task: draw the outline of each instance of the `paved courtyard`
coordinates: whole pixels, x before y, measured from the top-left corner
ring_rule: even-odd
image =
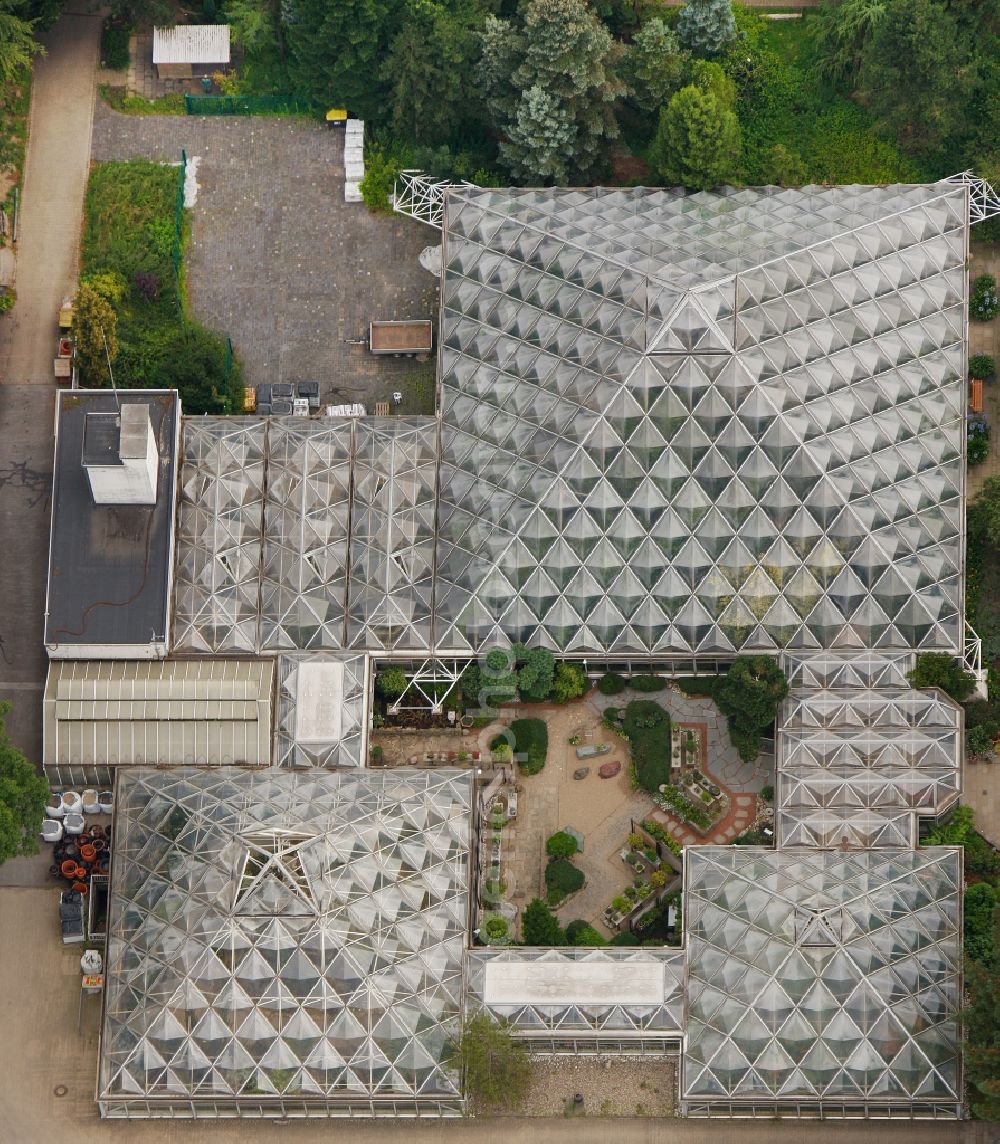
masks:
[[[183,150],[198,161],[198,193],[184,269],[192,313],[209,327],[230,336],[250,383],[320,381],[323,402],[363,402],[373,413],[375,401],[388,400],[396,389],[404,394],[399,413],[433,413],[433,361],[372,356],[362,344],[370,319],[437,318],[438,281],[416,261],[422,249],[439,241],[436,230],[401,216],[372,216],[364,205],[344,203],[343,134],[318,123],[296,118],[127,116],[114,111],[98,98],[94,118],[91,158],[96,162],[141,157],[177,164]]]

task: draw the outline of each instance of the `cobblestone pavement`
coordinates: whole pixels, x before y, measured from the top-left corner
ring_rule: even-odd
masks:
[[[433,365],[418,366],[411,358],[372,357],[364,346],[347,343],[365,337],[370,319],[434,318],[437,314],[438,281],[416,261],[421,249],[438,241],[438,232],[409,218],[372,216],[364,205],[343,202],[343,135],[324,125],[296,118],[126,116],[97,101],[91,154],[94,161],[139,157],[178,163],[183,147],[189,157],[199,157],[197,200],[192,212],[192,231],[184,265],[192,313],[209,327],[230,336],[251,383],[320,380],[323,402],[363,402],[372,413],[376,400],[388,400],[395,389],[404,394],[400,414],[433,412]]]

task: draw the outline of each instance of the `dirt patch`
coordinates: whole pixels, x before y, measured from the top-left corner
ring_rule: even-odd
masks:
[[[537,1117],[574,1116],[579,1115],[617,1117],[633,1116],[668,1117],[675,1115],[675,1066],[673,1061],[654,1058],[582,1057],[566,1056],[535,1058],[533,1087],[517,1115]],[[583,1105],[574,1103],[575,1094],[583,1094]]]

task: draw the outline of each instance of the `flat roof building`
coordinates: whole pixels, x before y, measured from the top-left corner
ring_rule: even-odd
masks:
[[[58,393],[49,566],[44,641],[51,659],[155,659],[167,654],[172,606],[173,546],[180,403],[175,391],[71,390]]]

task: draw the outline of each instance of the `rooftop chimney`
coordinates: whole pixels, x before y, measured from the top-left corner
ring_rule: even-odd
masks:
[[[96,504],[118,504],[151,505],[156,503],[159,456],[149,414],[149,405],[145,403],[128,403],[121,406],[119,413],[88,413],[85,422],[82,462],[89,479],[93,499]]]

